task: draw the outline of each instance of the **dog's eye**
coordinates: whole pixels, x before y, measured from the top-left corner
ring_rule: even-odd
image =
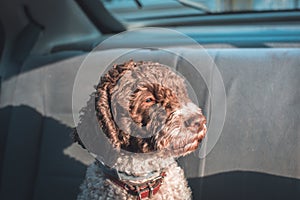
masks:
[[[148,103],[153,101],[153,99],[152,98],[148,98],[144,101]]]
[[[167,108],[171,108],[171,107],[170,103],[167,103],[165,107]]]

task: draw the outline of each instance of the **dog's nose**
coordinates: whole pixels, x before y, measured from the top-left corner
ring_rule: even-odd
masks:
[[[197,115],[192,117],[191,117],[185,121],[185,126],[189,129],[194,133],[198,133],[199,132],[203,129],[203,125],[206,124],[206,118],[202,115]]]

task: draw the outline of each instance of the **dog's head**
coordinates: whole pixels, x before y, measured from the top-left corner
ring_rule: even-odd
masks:
[[[191,152],[196,149],[206,133],[206,120],[200,108],[191,101],[188,95],[184,79],[166,66],[158,63],[148,62],[137,62],[130,61],[120,65],[116,65],[104,75],[96,88],[96,93],[95,104],[98,122],[106,135],[110,140],[114,147],[133,152],[138,152],[142,153],[158,151],[159,152],[170,152],[175,156],[180,156]]]

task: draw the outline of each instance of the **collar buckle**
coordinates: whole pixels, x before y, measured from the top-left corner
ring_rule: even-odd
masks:
[[[141,200],[142,198],[141,192],[139,186],[135,186],[136,191],[137,195],[137,200]]]
[[[148,183],[149,193],[148,197],[151,198],[153,197],[153,191],[154,189],[151,185],[151,183]]]

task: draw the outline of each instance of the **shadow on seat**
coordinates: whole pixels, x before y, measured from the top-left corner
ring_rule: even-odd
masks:
[[[0,117],[1,123],[8,123],[9,125],[0,128],[0,132],[5,134],[1,134],[0,154],[1,166],[1,187],[0,199],[9,199],[13,200],[30,199],[75,199],[79,190],[78,186],[81,182],[84,176],[86,167],[82,164],[64,153],[64,150],[70,146],[73,142],[70,136],[72,129],[56,120],[52,118],[44,116],[32,108],[27,106],[8,106],[0,110]],[[6,116],[6,112],[11,112],[11,117],[9,120]],[[2,141],[6,141],[4,145]]]

